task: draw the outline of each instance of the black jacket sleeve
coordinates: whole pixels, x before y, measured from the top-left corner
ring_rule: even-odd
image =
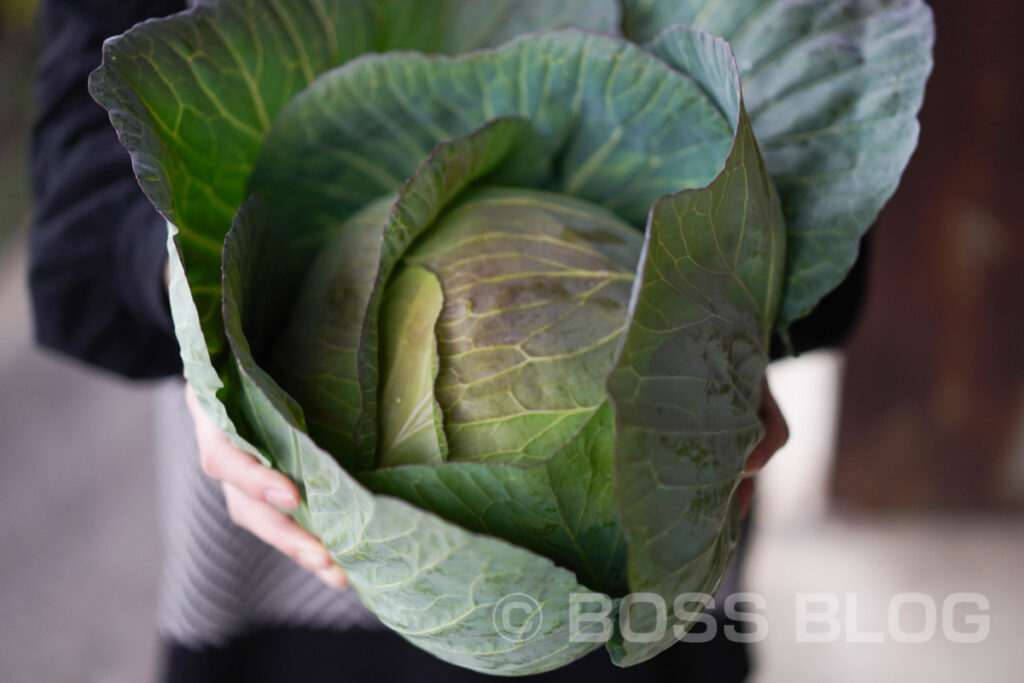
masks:
[[[818,348],[840,346],[846,342],[855,328],[866,295],[871,244],[870,231],[861,241],[858,257],[847,276],[841,284],[825,296],[807,316],[794,322],[787,331],[788,342],[774,334],[771,344],[771,356],[773,360],[787,356],[791,353],[795,355]]]
[[[90,98],[87,89],[88,73],[100,64],[102,41],[146,18],[165,15],[185,8],[183,0],[46,0],[40,12],[40,58],[36,81],[36,116],[32,134],[31,175],[36,211],[29,240],[29,282],[38,343],[127,377],[142,378],[180,373],[181,363],[175,341],[163,283],[163,269],[166,258],[166,225],[138,188],[126,150],[119,143],[105,111]]]

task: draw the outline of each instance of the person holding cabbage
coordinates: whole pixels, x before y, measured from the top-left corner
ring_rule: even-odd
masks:
[[[163,680],[271,680],[335,676],[356,680],[477,680],[484,673],[606,680],[742,680],[749,669],[744,645],[719,637],[701,645],[634,639],[620,627],[582,641],[569,638],[565,614],[572,595],[625,611],[628,594],[735,591],[735,566],[727,576],[756,472],[786,439],[786,426],[762,377],[769,359],[841,342],[853,325],[863,290],[862,235],[893,190],[916,141],[916,115],[930,63],[931,17],[920,0],[706,3],[699,13],[687,2],[357,0],[288,4],[224,0],[197,5],[50,1],[45,3],[33,174],[38,209],[32,235],[31,284],[39,342],[129,378],[187,375],[190,388],[171,387],[162,399],[159,456],[166,556],[158,624],[168,647]],[[507,595],[522,595],[536,606],[530,633],[501,634],[493,611]]]

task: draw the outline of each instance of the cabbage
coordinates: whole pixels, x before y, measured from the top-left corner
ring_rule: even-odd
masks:
[[[511,676],[554,669],[604,644],[615,663],[628,667],[668,648],[690,624],[671,614],[663,633],[650,603],[621,607],[630,592],[658,595],[669,606],[684,592],[714,593],[730,560],[737,536],[736,491],[746,458],[763,434],[757,411],[770,337],[806,313],[843,278],[856,257],[858,241],[894,189],[914,147],[933,34],[930,12],[920,0],[550,1],[313,0],[292,3],[224,0],[143,24],[108,42],[90,85],[130,152],[141,187],[170,224],[170,299],[186,371],[202,407],[237,446],[294,479],[304,497],[297,519],[323,541],[368,609],[408,640],[452,664]],[[495,610],[512,595],[528,607],[522,628],[510,635]],[[580,604],[605,605],[611,616],[577,633]]]

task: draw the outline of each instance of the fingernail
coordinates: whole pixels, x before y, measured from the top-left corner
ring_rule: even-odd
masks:
[[[320,551],[301,551],[298,556],[298,562],[308,569],[315,570],[325,569],[330,566],[331,562],[330,558],[324,553]]]
[[[264,491],[264,498],[266,502],[280,508],[292,509],[298,507],[298,502],[295,496],[291,493],[282,489],[271,488]]]
[[[330,586],[338,589],[342,589],[346,588],[348,584],[347,577],[344,572],[340,567],[335,566],[320,572],[318,574],[322,580]]]

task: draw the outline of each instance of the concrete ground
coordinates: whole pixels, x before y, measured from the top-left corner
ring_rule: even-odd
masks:
[[[1011,683],[1022,679],[1024,604],[1020,567],[1024,566],[1024,520],[961,517],[877,518],[829,514],[824,494],[831,440],[838,361],[826,353],[772,369],[771,382],[793,431],[790,444],[770,465],[759,484],[757,531],[746,573],[748,589],[761,595],[765,637],[755,644],[756,683],[903,681]],[[135,683],[151,679],[157,650],[153,624],[159,555],[151,453],[151,398],[146,386],[129,386],[36,350],[31,345],[21,262],[0,263],[0,516],[0,683]],[[989,636],[980,643],[953,643],[945,634],[973,630],[968,620],[983,610],[963,604],[951,612],[950,629],[942,629],[942,605],[952,593],[980,593],[988,602]],[[808,642],[797,634],[798,616],[813,610],[835,609],[836,618],[815,625],[830,642]],[[936,605],[936,636],[919,643],[896,642],[904,634],[927,632],[927,602]],[[887,617],[891,605],[907,599],[894,630]],[[811,607],[797,610],[801,597]]]
[[[160,548],[154,502],[150,393],[143,387],[117,382],[32,347],[21,263],[8,261],[0,272],[0,436],[0,680],[8,683],[135,682],[151,680],[157,649],[153,624]]]
[[[756,531],[745,574],[747,590],[763,594],[767,636],[754,646],[758,669],[754,683],[825,681],[832,683],[928,681],[934,683],[977,681],[1008,683],[1024,680],[1024,584],[1019,575],[1024,562],[1024,518],[959,515],[873,516],[831,509],[826,496],[835,431],[841,356],[835,353],[815,353],[771,365],[768,380],[791,429],[790,442],[775,455],[758,479]]]

